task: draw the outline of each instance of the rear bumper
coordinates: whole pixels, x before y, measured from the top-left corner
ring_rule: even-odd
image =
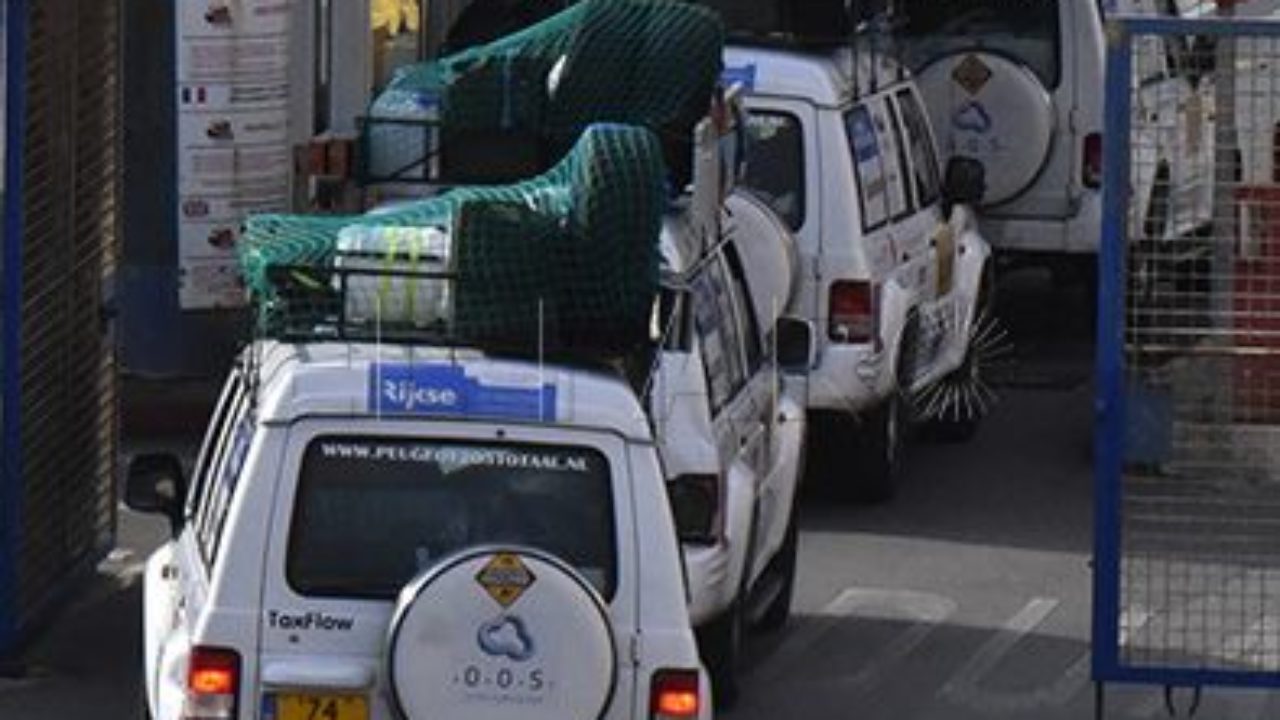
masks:
[[[874,407],[880,399],[887,396],[893,384],[892,373],[888,371],[889,357],[887,352],[876,352],[870,345],[841,345],[828,343],[821,351],[817,366],[811,371],[808,382],[808,396],[806,407],[810,410],[825,410],[855,413]]]
[[[1100,244],[1101,228],[1101,192],[1088,192],[1083,197],[1077,213],[1073,216],[1061,218],[1044,217],[1004,218],[997,216],[985,216],[979,221],[983,234],[994,248],[1001,251],[1054,254],[1095,254]]]

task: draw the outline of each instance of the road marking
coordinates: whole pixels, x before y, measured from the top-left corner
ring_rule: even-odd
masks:
[[[850,619],[890,619],[910,623],[873,655],[860,656],[863,669],[839,675],[835,680],[844,692],[861,693],[872,690],[879,685],[890,671],[920,645],[933,630],[955,612],[957,605],[952,599],[934,594],[909,591],[849,587],[845,589],[818,612],[819,619],[795,631],[775,649],[766,665],[753,675],[763,684],[779,680],[787,673],[804,664],[803,660],[817,644],[843,621]]]
[[[1087,651],[1074,661],[1052,684],[1027,691],[1017,692],[1001,692],[982,690],[981,683],[1023,638],[1042,623],[1059,605],[1059,600],[1047,598],[1034,598],[991,637],[939,691],[939,696],[953,703],[971,708],[986,716],[1016,714],[1025,715],[1029,710],[1047,707],[1057,708],[1065,705],[1088,685],[1091,655]]]
[[[923,642],[934,629],[952,615],[957,608],[957,604],[949,598],[931,594],[906,591],[867,591],[858,607],[873,607],[890,611],[889,616],[900,616],[911,623],[867,661],[862,671],[840,678],[841,690],[857,694],[868,692],[881,684],[888,670],[892,670]]]

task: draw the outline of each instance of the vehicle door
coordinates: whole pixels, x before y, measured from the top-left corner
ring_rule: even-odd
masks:
[[[820,289],[821,272],[817,259],[824,253],[822,223],[823,170],[817,134],[815,113],[812,105],[801,101],[757,95],[747,98],[749,150],[742,184],[767,205],[796,237],[801,261],[800,285],[796,290],[791,311],[807,318],[819,318],[821,294]],[[848,202],[845,197],[837,202]]]
[[[936,253],[931,245],[938,220],[936,207],[918,213],[908,184],[906,151],[897,122],[886,95],[880,94],[852,107],[845,120],[856,174],[862,219],[862,239],[874,280],[881,288],[881,332],[885,343],[908,342],[905,332],[919,333],[920,326],[908,327],[903,324],[909,311],[932,301],[937,283]],[[910,384],[908,378],[897,378],[900,384]],[[914,378],[916,368],[905,368]],[[918,359],[926,354],[916,353]]]
[[[924,290],[925,310],[922,314],[921,362],[929,367],[930,375],[938,369],[933,366],[945,348],[964,341],[960,334],[956,274],[959,258],[959,245],[948,218],[942,214],[941,197],[941,182],[936,153],[923,106],[916,91],[907,85],[896,90],[892,95],[889,106],[899,140],[905,167],[906,190],[916,211],[900,225],[904,232],[921,233],[926,237],[930,256],[928,285]]]
[[[262,703],[283,718],[285,706],[320,707],[321,713],[301,716],[345,720],[392,717],[391,697],[419,693],[464,705],[472,695],[479,713],[491,702],[528,704],[530,718],[543,717],[555,703],[542,701],[565,681],[540,663],[537,648],[570,641],[544,625],[527,626],[528,661],[507,662],[493,655],[500,669],[459,661],[451,679],[427,678],[421,687],[391,687],[386,642],[399,592],[415,577],[462,549],[495,544],[530,547],[550,553],[575,568],[604,601],[615,641],[616,675],[607,720],[630,717],[635,676],[629,658],[636,636],[637,556],[625,441],[611,434],[574,432],[550,426],[489,426],[458,422],[348,420],[340,422],[301,421],[292,427],[282,471],[267,555],[261,619]],[[480,611],[521,610],[496,597]],[[460,659],[474,656],[475,645],[452,648]],[[367,717],[348,699],[365,697]]]
[[[217,542],[225,515],[228,485],[234,486],[243,458],[243,429],[250,410],[249,392],[238,371],[233,371],[223,389],[195,462],[184,506],[184,523],[179,535],[171,545],[172,554],[161,562],[148,565],[146,591],[144,599],[144,663],[148,686],[159,689],[155,695],[149,694],[149,703],[159,716],[174,716],[181,704],[183,687],[164,682],[166,668],[183,661],[195,627],[208,603]]]
[[[757,540],[747,537],[732,537],[736,533],[755,535],[754,527],[758,520],[757,503],[767,464],[767,428],[762,418],[757,396],[768,392],[757,372],[752,372],[752,362],[758,367],[760,360],[758,349],[749,357],[733,282],[722,253],[716,252],[705,260],[692,279],[694,326],[700,348],[707,385],[707,396],[724,489],[723,524],[730,546],[738,544],[753,550]],[[747,563],[753,556],[748,551]]]
[[[783,454],[791,447],[780,442],[780,409],[783,381],[766,339],[772,332],[758,317],[747,272],[741,255],[734,243],[724,245],[724,258],[728,272],[733,300],[733,309],[738,322],[747,372],[747,382],[744,393],[750,396],[754,422],[758,423],[763,434],[751,460],[759,478],[754,546],[751,557],[763,559],[752,570],[761,571],[763,562],[781,546],[789,519],[797,469],[794,457],[788,458]]]

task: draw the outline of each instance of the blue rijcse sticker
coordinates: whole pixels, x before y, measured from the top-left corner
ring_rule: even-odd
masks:
[[[464,368],[451,365],[379,364],[371,367],[369,377],[369,410],[381,414],[551,421],[555,420],[556,388],[550,384],[535,386],[506,386],[486,384],[467,375]]]
[[[726,67],[722,70],[721,79],[722,84],[726,87],[731,87],[736,84],[740,84],[745,92],[752,92],[755,88],[757,72],[757,66],[754,64],[749,64],[742,66],[732,66]]]

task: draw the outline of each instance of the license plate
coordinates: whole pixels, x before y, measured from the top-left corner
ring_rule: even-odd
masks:
[[[275,720],[369,720],[369,713],[367,698],[363,696],[351,695],[309,694],[276,694],[275,699]]]

